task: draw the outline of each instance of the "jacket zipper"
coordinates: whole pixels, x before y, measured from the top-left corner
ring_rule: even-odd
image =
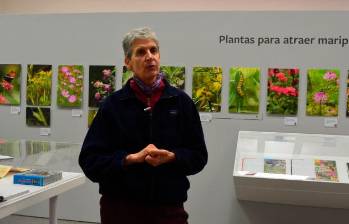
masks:
[[[147,105],[149,109],[150,107],[149,114],[149,142],[152,143],[153,143],[153,125],[152,116],[153,116],[152,112],[153,108],[151,108],[151,106],[150,102],[151,98],[149,96],[147,99]],[[152,166],[150,169],[151,174],[150,181],[151,179],[150,185],[150,189],[149,198],[151,202],[154,200],[154,184],[155,180],[154,169]]]
[[[150,97],[147,98],[147,104],[149,109],[150,107],[149,114],[149,137],[151,143],[153,141],[153,137],[152,122],[152,109],[154,108],[151,108],[150,101]]]
[[[149,114],[149,139],[150,143],[153,143],[153,116],[152,112],[154,108],[152,107],[151,106],[150,102],[151,98],[149,96],[147,99],[147,105],[149,109],[150,107]],[[154,201],[155,187],[155,168],[153,167],[151,167],[151,174],[150,191],[149,196],[150,202],[152,202]],[[174,96],[171,96],[167,98],[171,98]],[[161,100],[160,98],[159,102]]]

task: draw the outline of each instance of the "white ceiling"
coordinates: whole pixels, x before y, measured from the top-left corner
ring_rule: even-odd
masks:
[[[171,0],[0,0],[0,13],[13,14],[42,13],[74,13],[97,12],[148,12],[171,11],[253,11],[276,10],[319,10],[323,11],[334,10],[349,10],[349,0],[244,0]]]

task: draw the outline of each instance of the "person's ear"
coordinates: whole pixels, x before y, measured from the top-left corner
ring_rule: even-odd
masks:
[[[132,68],[130,60],[128,57],[125,57],[124,61],[125,65],[129,71],[130,69],[131,71],[131,66]]]

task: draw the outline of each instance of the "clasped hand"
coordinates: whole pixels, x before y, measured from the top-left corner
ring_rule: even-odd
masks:
[[[166,163],[173,161],[175,159],[175,155],[174,153],[164,149],[158,149],[154,144],[150,144],[145,147],[145,148],[138,152],[133,154],[130,154],[125,158],[124,165],[128,165],[136,163],[141,163],[145,162],[155,167],[160,165]]]

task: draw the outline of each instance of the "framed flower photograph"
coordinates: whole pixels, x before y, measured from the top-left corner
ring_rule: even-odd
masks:
[[[268,68],[268,85],[267,108],[267,113],[271,115],[277,115],[296,116],[298,111],[298,106],[299,84],[299,69],[297,68],[284,69],[280,68]]]
[[[83,88],[83,77],[84,73],[82,65],[58,65],[58,75],[57,98],[57,105],[60,107],[73,107],[78,108],[82,106]]]
[[[339,87],[339,80],[340,74],[339,69],[309,69],[307,75],[307,97],[306,114],[309,116],[338,116],[338,109]]]
[[[116,70],[115,66],[109,65],[93,65],[89,67],[89,107],[99,107],[100,105],[106,98],[108,96],[115,91],[115,76]]]
[[[20,105],[20,97],[21,69],[21,65],[19,64],[0,64],[0,105]]]

